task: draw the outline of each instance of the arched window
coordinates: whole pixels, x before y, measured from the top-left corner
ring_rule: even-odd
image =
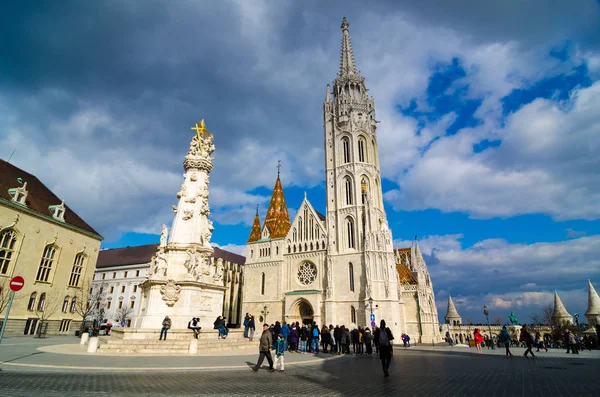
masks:
[[[51,244],[50,244],[45,247],[43,254],[41,259],[36,278],[36,281],[48,282],[48,281],[52,268],[55,258],[57,247]]]
[[[371,159],[372,164],[377,165],[376,163],[377,161],[377,155],[375,142],[376,141],[372,140],[372,147],[371,145],[372,153],[372,161]]]
[[[343,137],[342,140],[343,158],[343,162],[345,163],[349,163],[350,161],[350,145],[349,138],[347,137]]]
[[[363,177],[361,180],[361,194],[362,204],[365,204],[366,202],[367,195],[369,190],[369,186],[368,181],[366,177]]]
[[[366,145],[367,147],[366,141],[363,137],[359,137],[358,142],[358,156],[359,162],[366,162],[366,149],[367,151]]]
[[[69,307],[69,296],[66,296],[63,302],[62,311],[63,313],[67,313],[67,311]]]
[[[263,271],[261,278],[261,295],[264,295],[265,293],[265,274]]]
[[[37,311],[43,311],[45,306],[46,294],[47,293],[42,293],[38,302],[37,309]]]
[[[355,235],[354,222],[352,218],[348,217],[346,221],[347,231],[347,238],[348,248],[355,248]]]
[[[349,283],[350,291],[354,292],[354,277],[353,264],[351,263],[350,262],[348,267],[349,271]]]
[[[78,287],[80,279],[83,269],[85,258],[85,254],[79,252],[75,257],[69,282],[69,287]]]
[[[356,308],[355,310],[354,306],[351,306],[351,323],[356,324]]]
[[[299,241],[302,241],[303,239],[303,221],[302,217],[299,217],[298,223],[299,235]]]
[[[345,196],[346,204],[348,205],[352,205],[353,203],[353,189],[351,177],[347,176],[344,178]]]
[[[76,308],[77,301],[76,297],[74,297],[71,302],[70,308],[69,311],[70,313],[74,313]]]
[[[0,235],[0,274],[7,274],[11,260],[14,254],[14,248],[16,243],[17,237],[16,232],[12,229],[8,229],[3,231]]]
[[[36,291],[35,293],[34,291],[30,296],[30,298],[28,304],[28,310],[32,311],[35,310],[35,306],[37,295]]]

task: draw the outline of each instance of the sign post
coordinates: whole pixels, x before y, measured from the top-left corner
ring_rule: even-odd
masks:
[[[12,304],[14,299],[15,292],[16,292],[23,288],[24,284],[24,280],[21,276],[17,276],[12,278],[9,284],[11,291],[11,296],[7,307],[5,316],[0,333],[0,343],[1,343],[7,322]]]

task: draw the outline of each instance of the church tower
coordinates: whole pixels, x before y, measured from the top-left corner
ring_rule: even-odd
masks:
[[[332,85],[327,86],[324,107],[325,161],[327,193],[327,229],[328,239],[327,266],[332,275],[325,299],[325,313],[330,322],[350,324],[370,324],[371,310],[375,316],[377,324],[382,317],[393,330],[398,331],[404,328],[400,317],[401,310],[398,294],[398,281],[392,243],[392,238],[383,205],[377,142],[374,100],[369,96],[364,78],[357,69],[349,34],[349,22],[345,17],[341,23],[342,35],[340,69]],[[352,302],[351,308],[345,306],[343,302]]]

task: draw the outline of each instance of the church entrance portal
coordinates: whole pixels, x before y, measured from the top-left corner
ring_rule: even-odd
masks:
[[[304,299],[300,299],[295,303],[294,308],[292,321],[298,321],[304,324],[312,324],[314,316],[313,308],[309,302]]]

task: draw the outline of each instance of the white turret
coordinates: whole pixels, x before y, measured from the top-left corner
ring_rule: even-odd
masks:
[[[600,298],[598,294],[594,288],[590,280],[588,280],[588,308],[585,314],[589,325],[594,326],[597,324],[600,324]]]
[[[554,324],[561,325],[566,325],[573,324],[573,318],[567,311],[559,296],[555,290],[554,295],[554,310],[552,316],[552,320]]]

